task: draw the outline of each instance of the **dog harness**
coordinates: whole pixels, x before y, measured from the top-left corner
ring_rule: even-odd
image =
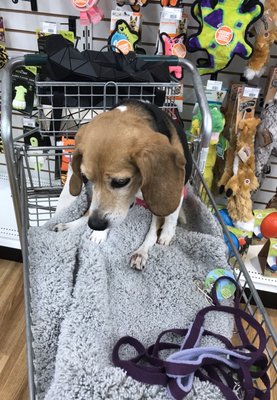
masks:
[[[116,344],[113,350],[112,358],[114,365],[125,370],[127,375],[140,382],[147,384],[156,384],[167,386],[170,397],[176,400],[183,400],[192,389],[194,377],[198,377],[202,381],[206,380],[216,385],[221,391],[227,400],[251,400],[255,398],[266,400],[270,400],[270,382],[266,371],[268,364],[267,356],[263,353],[266,346],[266,335],[261,325],[250,315],[239,308],[240,293],[237,282],[232,278],[223,276],[217,279],[211,293],[214,304],[200,310],[189,329],[169,329],[161,333],[154,344],[147,348],[135,338],[128,336],[121,338]],[[212,311],[229,313],[233,315],[242,345],[235,346],[225,337],[204,329],[205,316]],[[223,279],[229,279],[237,288],[233,307],[220,305],[216,296],[216,284]],[[255,330],[259,339],[259,347],[257,348],[250,343],[243,325],[242,319]],[[122,345],[129,345],[136,350],[137,356],[130,359],[121,359],[118,354]],[[221,342],[222,347],[199,347],[200,341],[203,336],[212,336]],[[168,335],[172,336],[183,337],[183,341],[181,345],[164,340],[164,336]],[[260,390],[253,385],[253,380],[261,378],[266,390]],[[162,359],[158,354],[163,350],[175,350],[168,358]]]

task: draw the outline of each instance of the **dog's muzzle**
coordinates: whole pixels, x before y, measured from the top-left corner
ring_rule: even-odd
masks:
[[[92,215],[91,217],[90,215],[88,222],[88,226],[93,230],[103,231],[103,230],[107,229],[109,224],[107,219],[98,212],[96,211],[94,211]]]

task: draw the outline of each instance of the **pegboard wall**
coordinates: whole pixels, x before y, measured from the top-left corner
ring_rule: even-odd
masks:
[[[0,0],[0,14],[3,18],[6,30],[6,44],[9,57],[13,57],[24,54],[37,52],[37,42],[35,32],[37,28],[41,28],[43,22],[58,22],[62,29],[68,29],[69,17],[78,16],[78,11],[74,9],[71,0],[37,0],[38,12],[31,11],[31,2],[24,0],[18,0],[17,5],[11,0]],[[99,50],[106,45],[109,32],[111,10],[115,8],[116,2],[112,0],[100,0],[100,6],[104,11],[105,17],[100,23],[88,28],[86,40],[84,35],[84,31],[77,18],[77,36],[79,36],[78,49],[83,50],[84,46],[91,49]],[[142,41],[141,45],[145,50],[147,54],[155,54],[156,42],[161,10],[160,2],[156,0],[150,0],[146,7],[141,8],[142,16]],[[277,158],[272,156],[271,174],[266,177],[261,188],[255,195],[256,208],[263,208],[267,202],[274,194],[277,184]],[[239,82],[245,67],[245,61],[236,56],[227,69],[218,74],[218,80],[223,81],[223,86],[228,87],[231,81]],[[195,98],[195,94],[189,76],[184,76],[184,111],[183,116],[186,127],[190,124]],[[250,82],[262,88],[261,96],[266,83],[269,67],[277,65],[277,45],[274,44],[266,73],[260,78]],[[13,128],[15,134],[17,135],[22,126],[22,114],[14,113]],[[196,21],[190,16],[188,34],[195,33],[197,25]],[[189,0],[184,3],[186,14],[191,15],[190,8],[193,1]],[[202,57],[201,52],[196,54],[188,54],[188,58],[195,63],[197,58]],[[4,156],[0,154],[0,171],[5,169],[5,163]],[[202,77],[204,85],[209,76]],[[129,6],[124,6],[125,9],[130,10]]]

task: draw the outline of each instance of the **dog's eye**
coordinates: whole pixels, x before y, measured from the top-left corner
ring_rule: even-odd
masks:
[[[121,188],[125,186],[130,182],[130,178],[123,178],[121,179],[112,179],[111,184],[112,187],[115,188]]]

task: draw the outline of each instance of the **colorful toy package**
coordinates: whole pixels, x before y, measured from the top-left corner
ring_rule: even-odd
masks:
[[[131,51],[135,51],[141,35],[141,14],[139,13],[129,11],[117,10],[112,10],[111,17],[110,31],[110,35],[108,39],[108,44],[112,47],[114,51],[120,51],[127,55]]]
[[[243,256],[245,256],[249,247],[250,243],[251,245],[253,234],[253,232],[242,230],[237,228],[233,226],[227,226],[227,227],[229,231],[230,232],[235,235],[238,241],[239,247],[239,253]]]
[[[162,55],[173,55],[183,59],[186,55],[186,48],[185,44],[188,21],[188,17],[186,13],[184,13],[183,8],[163,7],[159,27],[159,33],[158,37],[156,54]],[[182,79],[183,75],[182,67],[178,66],[169,66],[170,73],[177,79]]]
[[[258,257],[262,271],[263,275],[270,277],[277,278],[277,239],[269,239],[265,244],[258,255]]]

